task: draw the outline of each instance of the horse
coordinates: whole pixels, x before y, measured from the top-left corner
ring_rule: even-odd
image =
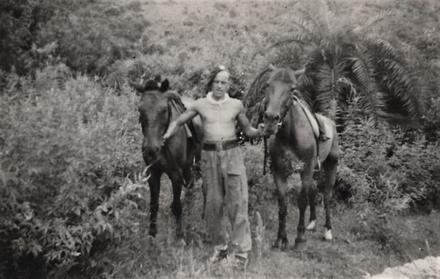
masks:
[[[316,224],[316,204],[317,187],[313,180],[314,168],[323,169],[325,174],[325,181],[317,188],[323,193],[325,213],[325,227],[324,239],[328,241],[332,240],[330,203],[332,198],[333,187],[335,183],[339,154],[338,138],[335,123],[330,119],[322,115],[315,114],[324,126],[327,135],[330,139],[326,141],[320,142],[317,135],[317,124],[305,99],[298,90],[298,83],[295,71],[289,68],[276,68],[272,66],[268,72],[267,79],[262,89],[264,94],[263,105],[263,122],[265,126],[264,133],[268,138],[268,149],[272,164],[271,166],[274,181],[277,189],[279,210],[279,221],[278,234],[274,246],[284,250],[288,245],[286,230],[287,200],[287,179],[290,174],[286,169],[286,160],[290,162],[286,155],[290,153],[297,160],[303,163],[303,167],[300,173],[301,181],[301,187],[298,198],[299,218],[294,248],[300,248],[306,241],[305,230],[315,230]],[[305,228],[305,212],[308,204],[310,208],[310,222]]]
[[[157,232],[157,215],[159,207],[160,182],[163,172],[171,179],[173,197],[171,205],[171,209],[176,221],[176,233],[178,239],[183,239],[182,208],[181,198],[182,186],[189,188],[193,186],[194,182],[193,169],[194,157],[200,157],[201,147],[201,143],[199,139],[201,129],[199,123],[195,120],[194,125],[183,126],[170,138],[164,143],[162,137],[166,131],[171,121],[175,120],[185,109],[182,99],[177,93],[169,91],[169,81],[166,79],[162,81],[159,75],[153,80],[146,81],[142,84],[130,83],[141,97],[138,105],[139,119],[143,135],[142,148],[142,155],[149,172],[148,181],[150,192],[150,220],[149,235],[156,236]]]

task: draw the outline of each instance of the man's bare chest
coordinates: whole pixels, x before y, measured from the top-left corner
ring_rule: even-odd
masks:
[[[235,106],[217,105],[210,105],[203,108],[200,113],[202,117],[203,121],[210,123],[214,122],[223,123],[231,122],[234,123],[239,113],[239,111]]]

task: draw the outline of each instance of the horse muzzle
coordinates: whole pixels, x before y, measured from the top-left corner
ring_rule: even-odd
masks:
[[[264,126],[265,124],[264,132],[265,136],[269,136],[277,133],[278,130],[282,124],[280,120],[281,120],[280,114],[274,114],[266,112],[264,115]]]
[[[160,151],[161,150],[160,146],[142,146],[142,152],[144,160],[147,165],[152,163],[156,161],[159,157]]]

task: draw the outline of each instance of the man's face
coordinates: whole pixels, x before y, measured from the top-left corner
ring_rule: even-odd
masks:
[[[214,98],[217,99],[222,99],[225,95],[229,89],[229,78],[230,74],[226,71],[220,71],[216,76],[213,82],[212,87],[212,93]]]

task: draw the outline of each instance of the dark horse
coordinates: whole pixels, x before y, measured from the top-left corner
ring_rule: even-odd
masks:
[[[314,168],[323,168],[325,172],[325,181],[319,188],[323,192],[325,212],[325,226],[324,240],[332,240],[330,213],[330,205],[332,192],[335,181],[339,154],[338,139],[334,122],[328,118],[321,115],[317,115],[330,139],[323,142],[317,141],[317,125],[316,120],[310,112],[310,108],[303,99],[297,89],[297,79],[293,70],[286,68],[272,68],[268,73],[268,78],[264,87],[264,119],[266,135],[272,135],[269,139],[269,151],[272,163],[272,171],[278,194],[279,210],[279,226],[277,239],[275,243],[275,247],[287,248],[288,242],[286,227],[287,203],[287,178],[290,173],[286,169],[286,152],[288,152],[304,165],[300,174],[302,183],[298,199],[299,215],[299,221],[297,229],[297,237],[295,241],[295,246],[305,242],[305,230],[314,230],[316,222],[316,202],[317,188],[313,180]],[[305,228],[305,212],[308,204],[310,207],[310,224]]]
[[[139,121],[141,125],[143,135],[142,150],[143,158],[150,172],[148,180],[151,195],[150,202],[150,223],[149,234],[155,236],[157,232],[157,216],[159,205],[160,181],[161,175],[165,172],[172,182],[173,196],[171,207],[172,212],[176,219],[176,223],[177,227],[176,231],[178,239],[183,237],[182,211],[181,197],[182,185],[191,188],[194,182],[192,169],[196,153],[200,151],[200,142],[197,138],[194,126],[191,125],[182,127],[170,138],[164,144],[162,138],[171,121],[177,118],[185,109],[185,108],[179,95],[173,92],[168,91],[169,83],[166,79],[160,83],[160,77],[155,77],[157,79],[148,81],[143,84],[130,83],[139,93],[141,97],[138,108],[139,112]]]

